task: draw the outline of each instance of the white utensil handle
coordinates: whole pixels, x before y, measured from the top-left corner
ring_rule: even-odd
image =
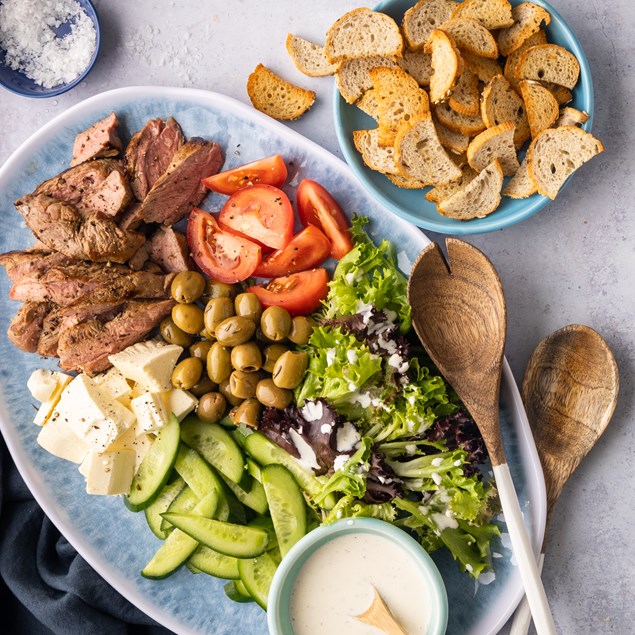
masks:
[[[509,635],[527,635],[531,621],[531,613],[526,595],[522,599],[520,604],[514,614]],[[541,553],[537,562],[538,569],[541,573],[544,563],[544,553]]]
[[[502,508],[510,537],[514,554],[516,558],[534,623],[538,635],[556,635],[555,627],[528,534],[525,527],[517,496],[507,463],[493,468]]]

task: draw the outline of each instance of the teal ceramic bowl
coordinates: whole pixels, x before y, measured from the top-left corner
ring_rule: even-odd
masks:
[[[366,167],[353,144],[352,131],[360,129],[370,129],[376,127],[375,121],[353,105],[348,104],[335,88],[334,93],[334,121],[339,144],[347,162],[357,177],[370,194],[387,209],[420,227],[431,231],[453,235],[463,235],[483,233],[503,229],[532,216],[548,204],[549,199],[538,194],[519,200],[503,197],[498,209],[486,217],[464,221],[443,217],[437,211],[435,205],[424,198],[426,190],[408,190],[399,188],[390,182],[385,176]],[[594,107],[594,96],[590,69],[581,45],[572,30],[553,7],[542,0],[531,0],[544,8],[552,15],[550,25],[546,28],[548,42],[562,46],[575,55],[580,65],[580,78],[574,90],[572,102],[568,105],[588,113],[590,119],[581,127],[588,132],[592,130]],[[415,0],[385,0],[376,5],[375,10],[388,14],[400,24],[405,11],[415,4]],[[521,0],[511,0],[512,5],[520,4]]]
[[[425,580],[429,591],[426,600],[430,616],[427,635],[443,635],[446,631],[448,619],[448,600],[443,580],[433,560],[417,542],[404,531],[384,521],[370,518],[342,519],[330,525],[322,526],[310,532],[289,551],[275,573],[269,593],[267,618],[270,635],[293,635],[290,611],[291,594],[298,575],[307,559],[324,545],[335,538],[350,534],[370,534],[388,539],[406,552],[417,565]]]

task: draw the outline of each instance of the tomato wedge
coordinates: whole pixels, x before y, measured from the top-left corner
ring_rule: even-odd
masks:
[[[265,258],[254,272],[254,276],[269,278],[273,278],[311,269],[319,265],[328,257],[331,250],[331,244],[328,238],[316,226],[310,225],[295,235],[284,249],[274,251]]]
[[[293,234],[294,217],[292,205],[285,193],[277,187],[264,184],[260,184],[244,188],[233,194],[224,205],[218,219],[222,228],[274,249],[282,249],[287,246]]]
[[[287,177],[287,168],[281,155],[275,155],[222,172],[203,179],[202,183],[211,190],[226,195],[231,195],[244,187],[261,183],[276,186],[282,185]]]
[[[222,230],[212,215],[202,210],[196,208],[190,213],[187,230],[187,237],[190,250],[197,265],[203,272],[219,281],[230,284],[242,281],[251,276],[261,261],[261,250],[260,246],[244,238]]]
[[[338,204],[328,191],[318,183],[305,178],[300,184],[297,191],[297,204],[300,220],[304,226],[315,225],[332,241],[331,256],[336,259],[340,259],[354,247],[348,229],[350,225],[348,219]]]
[[[265,285],[258,285],[250,287],[246,290],[257,295],[263,307],[278,306],[285,308],[292,315],[304,315],[310,313],[318,308],[321,301],[327,297],[329,276],[325,269],[320,268],[309,271],[305,271],[274,279]]]

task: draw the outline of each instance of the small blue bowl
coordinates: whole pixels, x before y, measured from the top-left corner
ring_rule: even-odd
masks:
[[[95,8],[90,0],[76,0],[93,23],[96,33],[96,44],[94,52],[86,68],[79,76],[69,83],[57,85],[51,88],[47,88],[40,86],[20,72],[12,69],[5,64],[5,52],[0,48],[0,84],[10,91],[22,96],[34,98],[45,98],[57,96],[68,91],[81,82],[91,70],[99,53],[101,40],[99,19]]]
[[[436,205],[426,200],[424,194],[427,190],[408,190],[399,188],[390,182],[387,177],[366,167],[353,143],[352,131],[376,127],[376,122],[356,107],[347,103],[341,96],[338,90],[334,90],[334,122],[339,144],[346,161],[362,184],[374,198],[392,212],[420,227],[432,231],[452,235],[478,234],[498,230],[515,224],[533,215],[549,203],[550,199],[537,194],[519,200],[503,197],[498,209],[486,217],[464,221],[443,217],[436,209]],[[575,55],[580,65],[580,75],[578,83],[574,89],[572,102],[568,105],[588,113],[590,119],[581,127],[589,133],[592,129],[594,106],[594,96],[590,69],[581,45],[571,29],[555,9],[543,0],[531,0],[544,8],[551,14],[551,21],[546,30],[548,42],[562,46]],[[375,10],[389,15],[400,24],[405,11],[415,4],[415,0],[384,0],[376,6]],[[510,0],[512,5],[518,5],[522,0]]]
[[[349,534],[370,534],[388,539],[402,548],[418,566],[426,581],[429,592],[426,599],[430,615],[427,635],[442,635],[446,632],[448,617],[448,604],[447,595],[443,580],[434,562],[421,546],[406,532],[384,521],[370,518],[341,519],[333,524],[322,526],[310,532],[295,545],[283,559],[274,576],[269,593],[267,619],[270,635],[293,635],[293,630],[290,613],[290,602],[293,588],[300,570],[311,555],[331,540]]]

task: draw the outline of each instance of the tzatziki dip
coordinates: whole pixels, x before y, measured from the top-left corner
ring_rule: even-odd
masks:
[[[409,553],[397,544],[382,536],[361,532],[345,534],[334,538],[316,550],[304,563],[296,578],[290,600],[290,612],[294,635],[377,635],[377,629],[353,618],[367,610],[372,603],[375,587],[397,621],[409,635],[426,635],[430,618],[429,606],[426,601],[428,584],[424,573]]]

